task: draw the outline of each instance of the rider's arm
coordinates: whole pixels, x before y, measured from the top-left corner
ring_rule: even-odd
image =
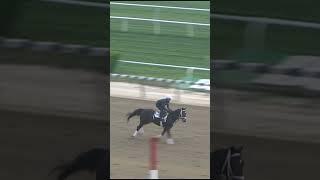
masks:
[[[169,106],[169,102],[167,105],[167,108],[171,113],[172,111]]]

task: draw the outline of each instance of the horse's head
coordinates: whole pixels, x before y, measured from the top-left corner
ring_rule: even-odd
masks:
[[[218,173],[218,179],[235,180],[244,180],[243,171],[244,161],[242,160],[241,153],[243,148],[242,146],[238,147],[235,147],[233,146],[229,148],[224,150],[225,152],[223,153],[224,155],[223,161],[220,168],[220,172],[216,172],[216,176]]]
[[[234,180],[244,180],[243,171],[244,161],[242,159],[242,152],[243,146],[237,147],[232,146],[230,149],[231,153],[230,162],[232,172],[232,176],[231,179]]]
[[[182,121],[183,122],[185,123],[186,121],[187,112],[186,114],[186,108],[182,108],[180,109],[180,113],[179,117]]]

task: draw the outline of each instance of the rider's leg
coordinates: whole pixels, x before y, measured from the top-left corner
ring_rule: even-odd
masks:
[[[165,109],[163,107],[159,108],[160,110],[160,119],[163,120],[165,113]]]
[[[163,110],[164,114],[163,116],[165,117],[167,114],[168,113],[166,109]],[[163,119],[164,122],[166,122],[166,119]]]

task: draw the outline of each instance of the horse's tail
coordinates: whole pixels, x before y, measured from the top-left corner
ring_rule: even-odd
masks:
[[[129,122],[130,118],[132,118],[134,116],[140,115],[143,110],[144,109],[139,109],[141,108],[137,109],[132,112],[127,114],[128,118],[127,116],[127,122]]]

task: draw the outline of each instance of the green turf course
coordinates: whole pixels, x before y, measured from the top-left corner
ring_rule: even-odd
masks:
[[[258,62],[268,64],[273,64],[280,63],[286,56],[293,55],[314,55],[319,56],[318,43],[320,40],[320,30],[305,28],[285,26],[275,25],[268,25],[265,32],[265,41],[263,49],[254,49],[245,47],[245,39],[244,34],[247,23],[234,21],[227,21],[218,19],[214,19],[213,29],[214,33],[211,53],[214,54],[214,58],[219,59],[231,59],[244,62]],[[238,1],[227,0],[223,1],[217,1],[214,4],[214,12],[216,13],[246,16],[252,16],[276,18],[314,22],[319,22],[320,12],[317,8],[320,3],[316,1],[309,0],[303,1],[292,1],[288,0],[278,1],[274,0],[268,1],[260,1],[248,0]],[[244,83],[248,83],[257,76],[253,73],[248,73],[237,71],[220,71],[215,73],[215,81],[223,82],[223,84],[232,84],[236,87]]]
[[[320,11],[318,10],[320,6],[320,1],[308,0],[303,1],[293,0],[267,0],[262,1],[248,0],[237,1],[231,0],[224,0],[222,1],[216,1],[213,6],[215,14],[216,13],[246,16],[278,18],[292,20],[312,22],[316,22],[320,23]],[[264,51],[267,53],[298,54],[320,55],[317,46],[320,39],[320,30],[305,28],[294,27],[274,25],[269,25],[266,31],[265,47]],[[214,19],[214,37],[213,50],[216,58],[229,58],[239,52],[244,46],[244,39],[243,34],[246,23]]]
[[[181,24],[174,24],[160,23],[160,34],[154,34],[153,22],[133,21],[128,20],[128,31],[122,31],[124,26],[122,25],[123,21],[118,19],[111,19],[111,49],[120,52],[120,59],[163,64],[199,67],[209,68],[210,44],[210,28],[207,26],[193,26],[194,30],[194,36],[189,38],[188,34],[189,30],[187,25]],[[111,5],[111,16],[135,17],[142,18],[150,18],[179,21],[205,23],[209,24],[209,12],[179,10],[169,9],[161,9],[158,17],[154,17],[154,8],[144,7],[123,6],[117,5]],[[118,63],[115,73],[140,75],[165,78],[178,79],[184,79],[187,70],[183,69],[138,65],[123,63]],[[209,71],[194,71],[194,78],[209,78]],[[137,4],[161,4],[161,2],[129,2]],[[198,3],[192,2],[189,7],[196,7],[190,6]],[[203,2],[199,4],[203,5]]]
[[[214,13],[232,14],[246,16],[255,16],[266,17],[287,19],[304,21],[319,22],[320,24],[320,14],[319,9],[320,5],[320,1],[314,0],[280,0],[282,1],[276,0],[263,0],[259,1],[253,0],[243,0],[239,1],[231,0],[225,0],[221,1],[214,1]]]
[[[37,0],[25,1],[22,8],[22,11],[15,24],[15,30],[11,33],[11,37],[47,41],[52,41],[66,43],[71,43],[89,45],[103,47],[107,47],[108,41],[108,29],[106,19],[106,13],[105,9],[101,8],[88,7],[71,5],[56,3],[42,2]]]
[[[43,2],[36,0],[31,1],[24,1],[20,8],[22,11],[18,13],[18,17],[14,25],[14,30],[6,37],[11,38],[23,38],[38,41],[48,41],[96,46],[101,47],[108,47],[108,31],[105,9],[70,5],[55,3]],[[13,50],[1,49],[2,55],[9,58],[4,58],[0,63],[11,64],[32,64],[43,65],[66,68],[81,68],[81,69],[97,71],[105,73],[106,69],[105,67],[107,60],[105,57],[90,57],[78,54],[68,54],[44,53],[21,50]]]
[[[279,54],[279,53],[291,55],[315,55],[319,56],[318,45],[317,45],[320,40],[320,30],[304,28],[290,27],[275,25],[269,25],[265,32],[265,40],[263,52],[271,54],[274,53]],[[212,51],[216,58],[230,58],[237,54],[245,48],[244,44],[245,40],[244,34],[246,25],[245,23],[233,22],[228,22],[220,20],[215,20],[214,27],[218,27],[214,31],[213,44]]]
[[[121,5],[111,4],[111,15],[114,16],[136,17],[145,18],[151,18],[178,21],[194,22],[201,23],[209,23],[209,18],[208,12],[204,11],[181,10],[177,9],[157,8],[148,7],[128,6]],[[161,1],[157,2],[147,1],[131,1],[133,2],[126,2],[132,4],[156,5],[162,5],[183,7],[187,7],[196,8],[198,3],[203,6],[203,9],[209,9],[209,3],[205,1],[203,2],[198,2],[190,1],[186,4],[182,4],[181,2],[170,3]],[[159,12],[158,16],[156,16],[157,9]],[[125,2],[120,1],[124,4]],[[119,2],[118,0],[114,2]]]
[[[106,47],[108,43],[108,32],[106,12],[103,8],[88,7],[41,2],[37,0],[25,1],[16,25],[16,30],[11,33],[10,37],[27,38],[36,40],[53,41],[67,43],[72,43]],[[278,63],[285,55],[298,54],[320,55],[318,48],[318,43],[320,40],[320,35],[319,30],[274,26],[268,26],[264,52],[252,54],[246,52],[247,50],[243,49],[243,34],[246,23],[230,22],[215,19],[212,28],[214,32],[211,52],[215,58],[232,59],[240,61],[245,61],[271,63]],[[302,1],[291,1],[287,0],[279,1],[274,0],[266,1],[245,0],[239,1],[223,0],[225,1],[215,1],[213,5],[215,13],[268,17],[319,22],[320,16],[318,9],[320,1],[308,0]],[[161,28],[161,35],[155,37],[152,33],[152,24],[135,27],[128,24],[133,36],[137,36],[143,31],[148,31],[150,37],[153,37],[155,41],[153,42],[148,42],[148,50],[158,52],[163,49],[175,47],[180,41],[185,43],[183,52],[187,51],[193,57],[198,56],[192,46],[193,42],[185,41],[186,28],[173,27],[167,28]],[[206,9],[209,3],[201,1],[197,2],[190,1],[186,2],[172,1],[155,1],[145,2],[139,3],[150,4],[202,8]],[[177,20],[185,21],[200,22],[206,21],[202,11],[199,18],[194,16],[191,17],[186,15],[178,16],[176,12],[172,12],[174,16],[168,15],[161,9],[159,17],[173,19],[177,16]],[[179,52],[172,50],[168,54],[156,53],[157,57],[178,56],[173,60],[164,60],[174,64],[185,65],[180,59]],[[204,28],[199,28],[195,34],[194,41],[201,41],[206,33]],[[209,64],[202,63],[205,61],[193,58],[185,60],[203,68]],[[169,68],[153,69],[148,67],[145,74],[159,75],[157,73],[161,71],[169,71]],[[162,47],[155,42],[159,41],[167,41],[173,36],[178,37],[175,42]],[[139,59],[139,61],[158,62],[151,54],[145,53],[141,55],[149,59]],[[233,80],[242,78],[239,72],[232,72],[232,75],[227,75],[223,76],[224,79],[228,78]],[[120,38],[126,38],[125,33],[120,31],[120,25],[113,30],[111,26],[112,33],[118,33]],[[137,44],[132,43],[125,46],[124,51],[128,48],[140,48]],[[129,56],[136,58],[142,57],[138,51]],[[53,57],[49,57],[42,61],[54,61]],[[105,0],[85,0],[87,1],[106,2]],[[144,11],[153,17],[153,11]],[[169,74],[170,78],[175,78],[176,73]],[[128,73],[137,71],[134,66]],[[140,36],[140,41],[148,41],[148,39],[142,39]],[[176,25],[161,25],[161,27]],[[177,73],[183,75],[184,71]],[[126,55],[119,58],[125,59]]]

